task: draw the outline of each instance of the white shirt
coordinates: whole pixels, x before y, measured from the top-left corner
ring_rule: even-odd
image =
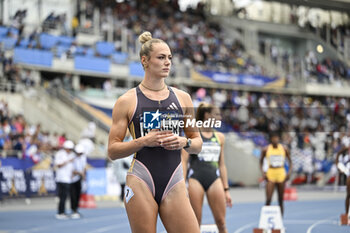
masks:
[[[72,176],[74,168],[74,164],[73,161],[72,161],[59,168],[57,166],[56,173],[56,182],[65,183],[71,183],[72,181]],[[56,153],[54,163],[55,166],[60,165],[74,158],[74,156],[75,156],[73,152],[67,153],[64,149],[60,150]]]
[[[85,155],[83,154],[84,155],[76,156],[73,162],[74,167],[74,171],[76,171],[80,173],[83,173],[85,169],[87,161],[87,159]],[[74,177],[73,175],[72,181],[73,183],[78,181],[81,177],[79,175],[75,175]]]
[[[126,177],[130,166],[133,159],[133,155],[127,157],[113,161],[113,166],[114,172],[116,176],[119,183],[121,184],[125,184],[126,182]]]
[[[95,148],[95,146],[92,140],[88,138],[83,138],[79,140],[78,144],[84,145],[83,146],[85,149],[85,154],[86,156],[90,156],[94,150]]]

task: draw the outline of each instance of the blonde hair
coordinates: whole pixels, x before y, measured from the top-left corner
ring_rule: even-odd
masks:
[[[145,56],[149,59],[150,58],[150,54],[152,51],[152,47],[153,43],[165,43],[163,40],[155,38],[152,38],[152,34],[150,32],[146,31],[140,35],[138,39],[141,44],[140,55],[140,59],[144,56]]]

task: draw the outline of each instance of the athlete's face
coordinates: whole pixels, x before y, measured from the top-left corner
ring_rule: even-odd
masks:
[[[275,135],[276,136],[272,136],[271,139],[271,143],[275,145],[279,143],[279,137]]]
[[[171,68],[171,64],[172,56],[170,49],[168,45],[164,43],[153,43],[152,48],[149,59],[144,60],[146,65],[145,71],[149,73],[151,76],[164,78],[168,76]]]
[[[220,120],[222,119],[220,111],[220,109],[216,107],[214,107],[210,113],[206,114],[206,119],[204,120],[206,120],[210,118],[216,120]]]

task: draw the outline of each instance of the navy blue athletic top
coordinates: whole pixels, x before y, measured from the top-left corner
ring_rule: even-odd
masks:
[[[175,134],[181,136],[183,133],[183,129],[176,124],[179,120],[183,120],[183,114],[181,106],[172,88],[168,87],[169,95],[166,99],[158,101],[152,100],[146,97],[142,92],[139,87],[136,87],[137,101],[137,105],[132,119],[129,125],[129,129],[134,139],[144,136],[153,128],[158,128],[161,130],[170,130]],[[150,186],[154,185],[154,197],[158,205],[164,197],[164,193],[167,188],[169,182],[173,176],[174,172],[181,164],[181,150],[167,150],[162,147],[145,147],[135,153],[134,160],[129,171],[131,174],[136,160],[145,166],[146,172],[149,172],[152,180],[148,182],[144,181]],[[137,176],[146,176],[144,174]]]
[[[198,180],[206,192],[210,187],[216,180],[216,179],[220,177],[219,165],[219,161],[221,152],[221,143],[218,136],[216,132],[214,131],[212,136],[209,138],[204,137],[201,133],[201,136],[203,141],[202,150],[199,154],[191,154],[189,162],[190,164],[189,170],[188,177]]]

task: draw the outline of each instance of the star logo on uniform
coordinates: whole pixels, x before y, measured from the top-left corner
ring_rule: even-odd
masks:
[[[151,123],[152,122],[157,119],[160,118],[158,117],[162,115],[163,114],[159,113],[159,109],[154,113],[152,113],[152,117],[154,118],[151,119]]]

